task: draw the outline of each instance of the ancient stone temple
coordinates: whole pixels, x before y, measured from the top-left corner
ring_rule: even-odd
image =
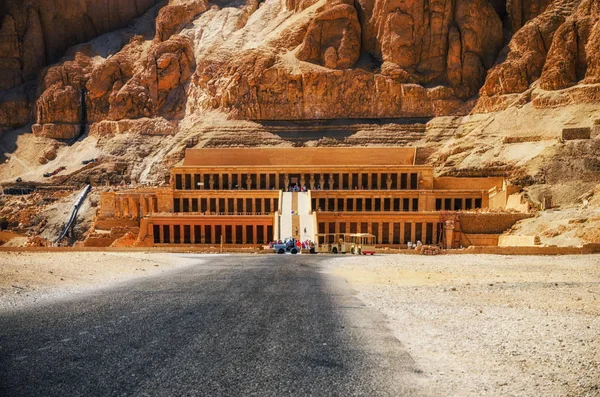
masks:
[[[136,245],[147,246],[170,244],[264,244],[270,241],[290,237],[312,240],[319,234],[367,233],[375,234],[379,246],[398,245],[419,241],[425,244],[441,244],[448,247],[463,245],[495,245],[499,234],[517,220],[513,215],[497,220],[501,213],[496,213],[490,223],[472,219],[489,209],[504,210],[511,192],[503,178],[472,178],[434,177],[433,166],[416,164],[417,148],[271,148],[188,149],[184,160],[171,170],[170,188],[146,188],[102,193],[99,219],[126,219],[139,221],[139,234]]]

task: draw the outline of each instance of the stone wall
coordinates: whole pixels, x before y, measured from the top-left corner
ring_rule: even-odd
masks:
[[[591,139],[591,128],[587,127],[581,128],[566,128],[562,130],[562,139],[564,140]]]
[[[461,232],[468,234],[502,234],[520,220],[532,217],[530,214],[514,213],[463,213],[460,217]]]

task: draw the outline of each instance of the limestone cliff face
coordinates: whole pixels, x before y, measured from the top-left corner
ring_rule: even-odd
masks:
[[[21,0],[5,0],[0,5],[0,90],[11,88],[35,77],[42,68],[59,60],[71,46],[88,41],[103,34],[126,26],[138,17],[160,2],[160,0],[85,0],[77,1],[33,0],[25,2]]]
[[[532,101],[537,107],[551,107],[583,102],[596,103],[600,102],[600,54],[600,3],[596,0],[555,0],[546,10],[527,24],[516,33],[501,56],[496,66],[489,71],[486,81],[480,92],[481,97],[475,111],[482,112],[502,110],[514,104]]]
[[[102,36],[98,35],[122,27],[158,2],[154,0],[116,1],[76,1],[36,0],[26,3],[9,0],[0,7],[0,92],[0,114],[0,129],[14,128],[33,120],[33,133],[58,138],[76,136],[82,124],[103,123],[103,132],[111,122],[148,126],[148,119],[159,119],[157,126],[215,110],[237,119],[292,120],[296,119],[429,117],[494,111],[530,101],[543,108],[581,101],[600,103],[600,67],[598,59],[600,37],[599,0],[289,0],[242,1],[172,0],[146,13],[137,25]],[[37,94],[18,85],[31,78],[37,85]],[[97,36],[93,41],[71,47]]]

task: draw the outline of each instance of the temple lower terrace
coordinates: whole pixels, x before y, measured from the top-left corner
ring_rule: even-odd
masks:
[[[472,178],[434,177],[433,166],[417,164],[417,148],[272,148],[188,149],[184,160],[171,170],[170,187],[144,188],[106,192],[102,193],[96,229],[110,230],[112,239],[105,234],[92,236],[85,241],[88,246],[110,245],[127,230],[138,234],[134,246],[223,244],[232,245],[262,245],[271,241],[293,237],[298,239],[316,241],[316,234],[328,234],[333,241],[336,234],[367,233],[375,235],[377,246],[406,246],[409,242],[440,245],[446,248],[475,245],[493,246],[498,244],[498,236],[519,220],[529,216],[526,206],[515,205],[510,196],[519,191],[518,187],[508,186],[503,178]]]

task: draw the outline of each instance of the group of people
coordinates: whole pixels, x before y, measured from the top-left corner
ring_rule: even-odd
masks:
[[[307,188],[304,184],[301,188],[299,185],[295,184],[293,185],[288,186],[288,192],[307,192]]]
[[[315,247],[315,246],[314,242],[308,239],[304,241],[297,240],[291,239],[286,239],[285,241],[279,240],[273,241],[269,243],[269,248],[273,248],[274,245],[278,245],[283,244],[285,243],[288,248],[293,248],[295,244],[296,249],[306,249],[308,250]]]
[[[407,242],[407,249],[418,249],[418,248],[423,246],[422,242],[419,239],[417,242],[413,244],[411,241]]]

